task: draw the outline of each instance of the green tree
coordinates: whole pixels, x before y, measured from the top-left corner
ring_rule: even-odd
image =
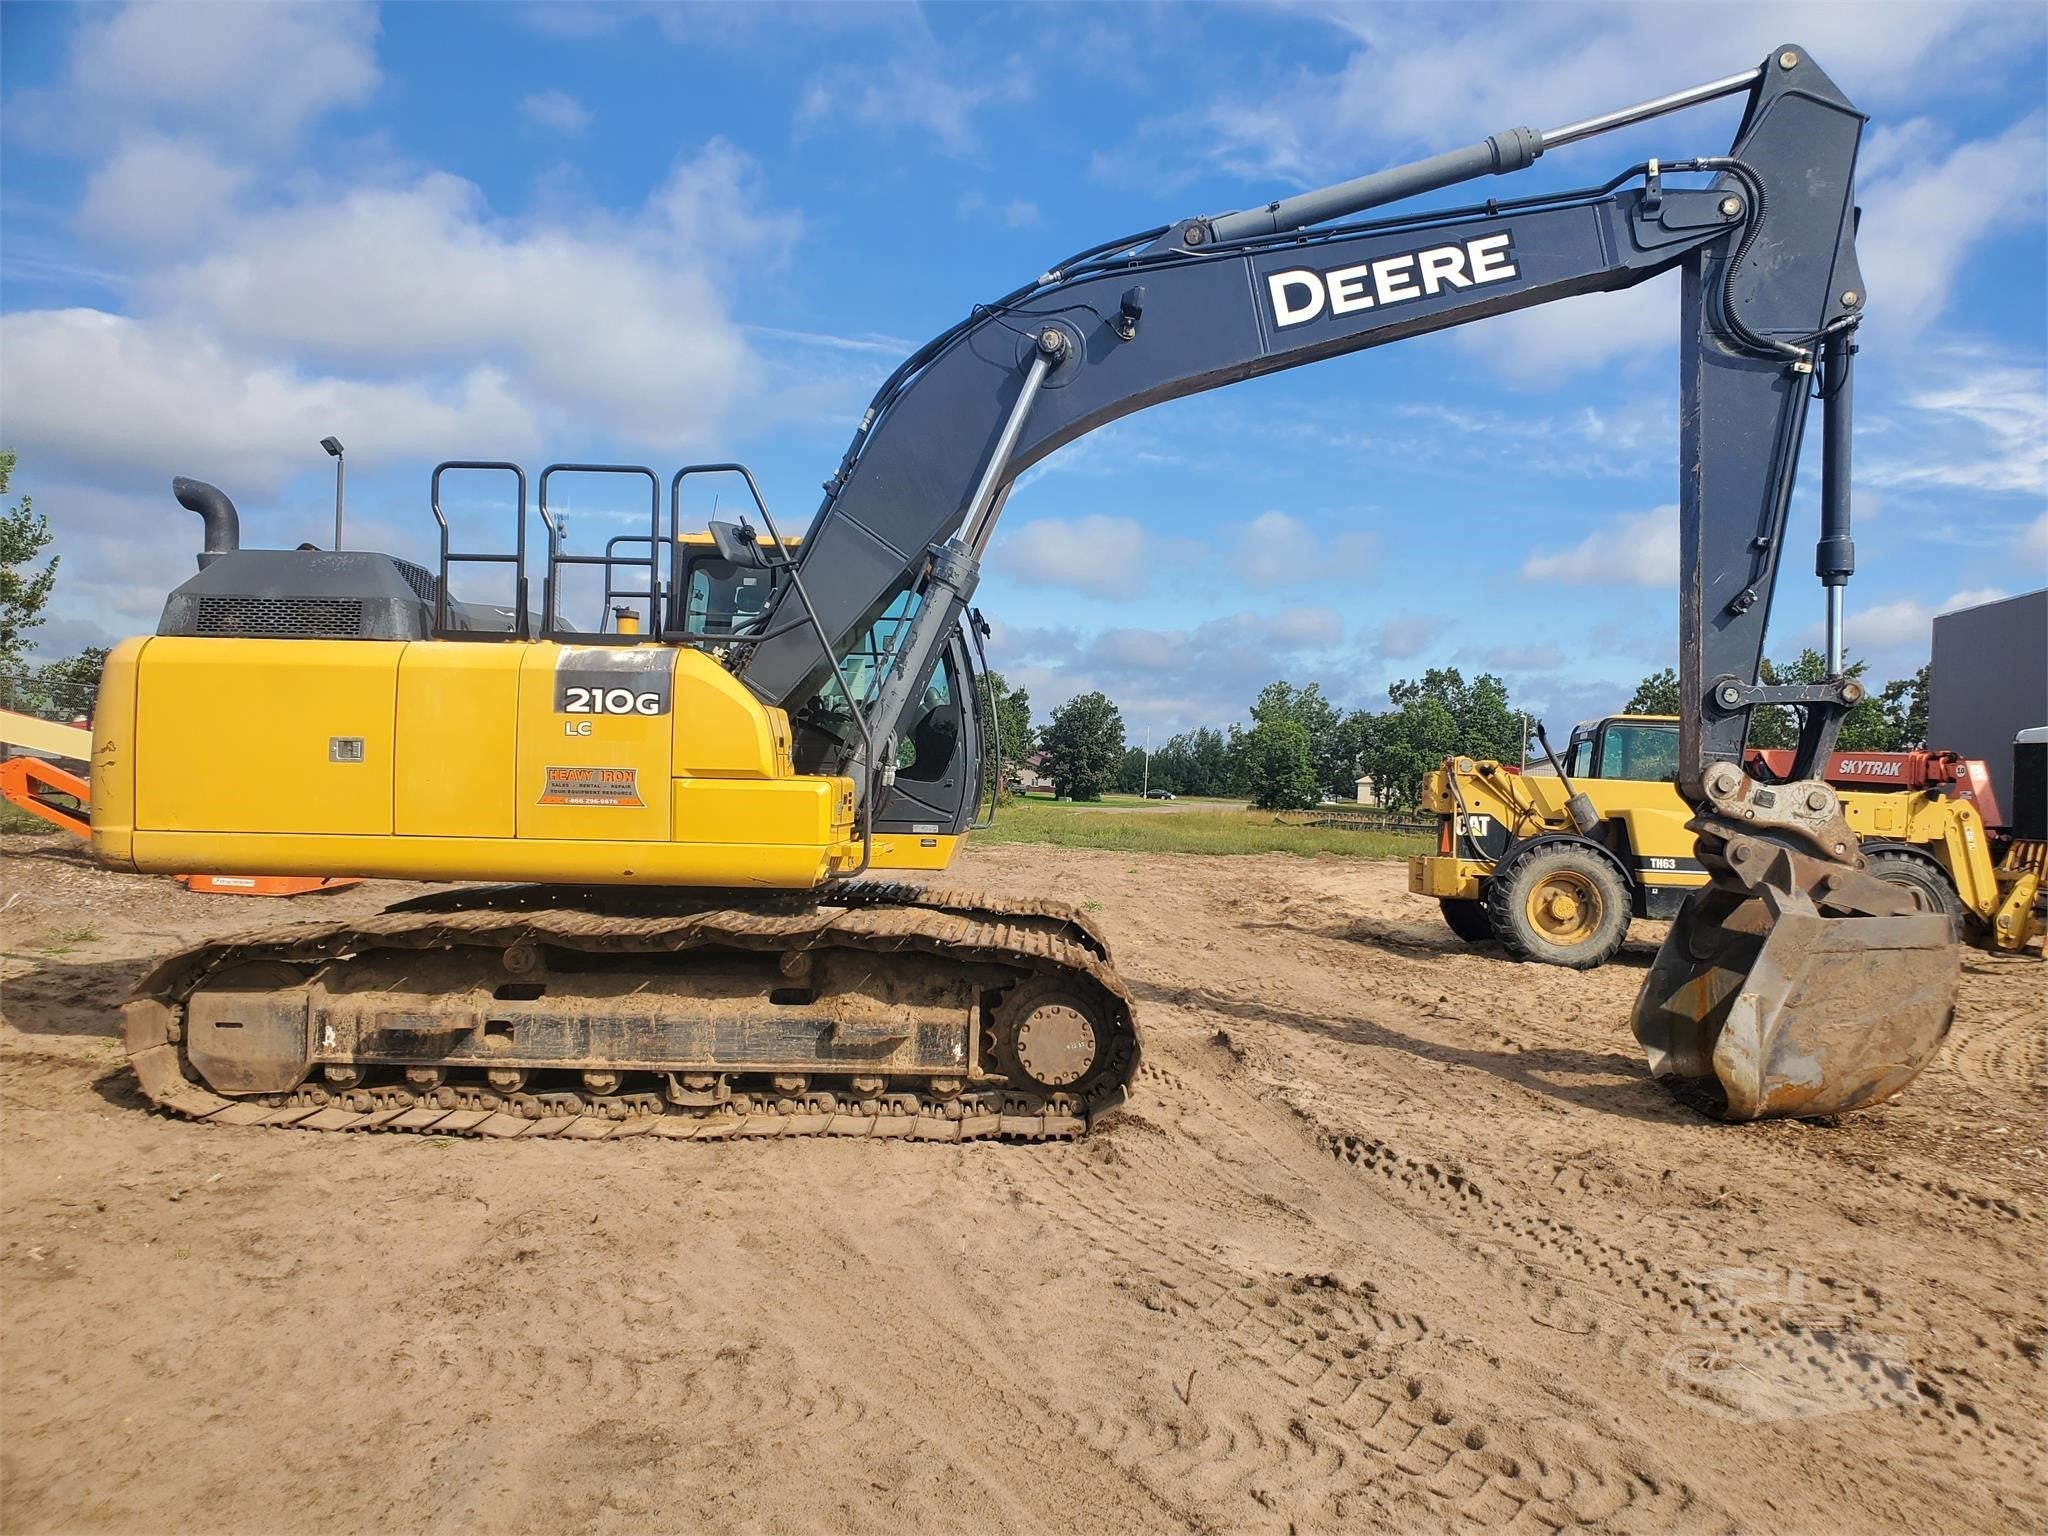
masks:
[[[1923,664],[1910,679],[1894,680],[1887,683],[1879,696],[1893,739],[1892,750],[1908,751],[1926,747],[1931,665]]]
[[[1119,793],[1138,794],[1147,783],[1146,751],[1140,746],[1131,746],[1124,751],[1115,779],[1114,787]]]
[[[1073,698],[1054,712],[1041,734],[1042,770],[1053,783],[1056,797],[1077,800],[1095,800],[1116,781],[1125,750],[1123,719],[1115,705],[1102,693],[1094,692]]]
[[[990,670],[984,677],[984,693],[994,701],[996,728],[986,734],[991,746],[999,739],[1005,783],[1000,787],[1000,794],[1005,798],[1012,794],[1014,784],[1021,776],[1034,743],[1028,690],[1023,688],[1012,689],[999,671]]]
[[[0,667],[10,670],[19,662],[27,633],[39,625],[54,581],[59,559],[53,558],[40,572],[27,569],[49,543],[52,536],[45,517],[34,512],[31,498],[25,495],[15,506],[0,513]],[[0,497],[5,495],[18,458],[13,451],[0,451]]]
[[[1837,740],[1838,751],[1897,751],[1899,733],[1881,694],[1866,693],[1845,718]],[[1799,713],[1787,705],[1753,709],[1746,745],[1766,749],[1792,748],[1797,742],[1800,725]],[[1821,683],[1829,676],[1825,658],[1816,650],[1808,646],[1790,663],[1777,663],[1765,657],[1759,669],[1760,682],[1772,685]],[[1847,660],[1845,670],[1847,677],[1860,680],[1868,666],[1863,660]]]
[[[1623,709],[1623,713],[1653,715],[1677,715],[1681,713],[1677,673],[1674,668],[1666,667],[1659,672],[1643,678]]]
[[[1401,680],[1389,685],[1390,710],[1378,715],[1360,715],[1345,721],[1345,735],[1356,744],[1356,763],[1372,779],[1382,805],[1409,809],[1418,802],[1423,775],[1438,767],[1444,757],[1459,754],[1514,763],[1521,761],[1523,718],[1511,708],[1506,684],[1494,674],[1483,674],[1468,683],[1456,668],[1429,669],[1420,680]]]
[[[1283,680],[1266,685],[1249,711],[1255,726],[1288,718],[1301,725],[1309,743],[1311,769],[1319,791],[1349,799],[1356,773],[1356,756],[1349,748],[1344,731],[1344,718],[1314,682],[1299,690]]]
[[[18,662],[0,668],[0,707],[57,721],[92,714],[107,648],[89,647],[77,655],[31,669]]]
[[[1189,767],[1184,789],[1178,792],[1194,795],[1217,797],[1229,794],[1228,742],[1223,732],[1205,727],[1195,731],[1189,741]]]
[[[1256,723],[1243,737],[1247,779],[1254,804],[1263,810],[1308,809],[1319,801],[1319,788],[1314,770],[1309,733],[1299,720],[1280,713]]]

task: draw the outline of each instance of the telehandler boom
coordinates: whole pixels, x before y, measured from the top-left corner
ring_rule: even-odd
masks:
[[[177,486],[208,530],[200,573],[172,594],[156,636],[127,642],[108,661],[94,751],[94,844],[107,862],[138,869],[330,870],[414,879],[529,882],[501,892],[454,891],[368,920],[222,940],[164,960],[127,1008],[130,1059],[154,1100],[198,1119],[529,1134],[1071,1135],[1120,1101],[1139,1057],[1135,1022],[1100,935],[1075,912],[854,880],[870,870],[944,868],[976,814],[984,764],[972,595],[1007,495],[1023,470],[1092,429],[1151,404],[1534,305],[1680,276],[1680,787],[1710,880],[1679,915],[1633,1018],[1653,1068],[1731,1119],[1841,1111],[1885,1099],[1926,1064],[1949,1025],[1958,959],[1948,926],[1869,873],[1834,791],[1816,775],[1859,685],[1764,686],[1756,680],[1809,398],[1825,402],[1820,573],[1833,624],[1849,571],[1850,340],[1866,304],[1854,249],[1853,171],[1863,117],[1797,46],[1737,75],[1545,132],[1516,127],[1467,148],[1233,214],[1188,218],[1094,246],[958,322],[908,358],[876,393],[800,542],[785,539],[742,466],[688,465],[666,481],[646,466],[549,465],[537,478],[546,560],[536,612],[527,580],[528,478],[515,464],[445,463],[433,475],[439,570],[361,552],[239,550],[233,504],[208,485]],[[1381,216],[1371,209],[1529,164],[1551,147],[1735,94],[1747,104],[1728,154],[1638,163],[1591,187]],[[646,485],[648,531],[591,556],[564,551],[550,483],[596,470]],[[487,471],[513,490],[510,550],[453,549],[441,483]],[[1751,710],[1793,705],[1805,722],[1787,782],[1761,783],[1742,767]],[[761,519],[683,529],[683,491],[707,474],[739,476]],[[566,581],[598,572],[631,621],[578,630],[560,614]],[[450,575],[481,563],[506,578],[503,607],[458,602]]]

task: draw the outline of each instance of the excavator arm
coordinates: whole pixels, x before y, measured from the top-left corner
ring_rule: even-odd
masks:
[[[1151,404],[1544,303],[1680,272],[1679,548],[1680,784],[1712,882],[1676,922],[1637,1005],[1636,1028],[1658,1074],[1697,1085],[1730,1118],[1833,1112],[1888,1097],[1930,1058],[1950,1022],[1957,961],[1945,927],[1867,873],[1834,791],[1816,776],[1860,687],[1840,671],[1839,591],[1853,567],[1848,492],[1851,337],[1866,302],[1854,250],[1853,172],[1863,117],[1800,47],[1784,46],[1752,71],[1549,132],[1515,128],[1461,150],[1241,213],[1186,220],[1093,248],[970,316],[910,357],[876,394],[804,540],[794,580],[736,673],[757,696],[799,719],[798,767],[856,778],[871,826],[892,823],[894,760],[974,592],[1007,493],[1022,471],[1085,433]],[[1747,92],[1747,109],[1727,154],[1636,165],[1598,187],[1365,220],[1366,210],[1456,183],[1525,168],[1546,149],[1714,98]],[[1826,415],[1818,573],[1828,592],[1830,678],[1819,685],[1765,686],[1758,675],[1809,402],[1818,387]],[[856,733],[819,702],[834,676],[833,655],[887,613],[906,614]],[[1805,722],[1788,782],[1764,785],[1744,772],[1742,750],[1751,711],[1797,705]]]

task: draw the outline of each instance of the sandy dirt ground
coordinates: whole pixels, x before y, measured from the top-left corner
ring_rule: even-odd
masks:
[[[1624,1021],[1657,934],[1641,928],[1617,964],[1585,976],[1464,949],[1404,890],[1401,866],[1330,859],[1150,857],[1014,846],[972,852],[949,881],[1096,904],[1141,1007],[1148,1056],[1129,1111],[1082,1143],[1047,1147],[800,1142],[568,1144],[205,1129],[146,1112],[122,1071],[113,1008],[145,957],[202,936],[277,921],[281,909],[94,870],[59,839],[5,839],[0,1111],[0,1526],[7,1531],[1303,1532],[1453,1528],[1802,1532],[2043,1528],[2043,1255],[2048,1253],[2042,963],[1969,957],[1957,1026],[1937,1065],[1896,1102],[1837,1122],[1721,1127],[1673,1105],[1647,1080]],[[377,908],[407,889],[385,883],[299,903],[294,914]]]

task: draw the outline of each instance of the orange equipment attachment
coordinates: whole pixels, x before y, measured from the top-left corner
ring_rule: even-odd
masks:
[[[87,781],[47,760],[30,757],[16,757],[0,762],[0,798],[49,823],[84,839],[90,836],[89,808],[90,788]],[[52,796],[69,796],[77,802],[76,807],[59,804]]]

